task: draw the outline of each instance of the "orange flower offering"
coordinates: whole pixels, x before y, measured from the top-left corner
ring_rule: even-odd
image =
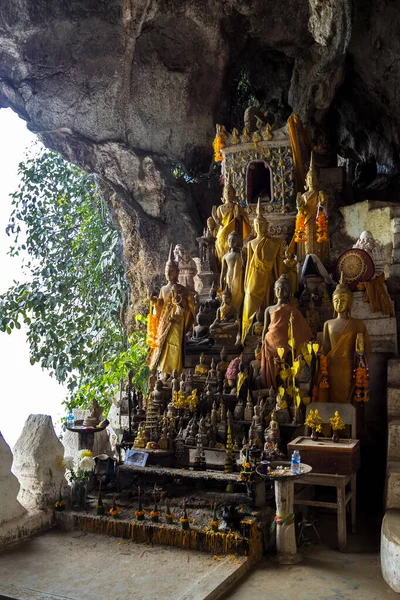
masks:
[[[319,243],[328,242],[328,230],[327,219],[322,207],[320,207],[320,211],[317,218],[317,242]]]
[[[294,239],[295,242],[302,242],[306,241],[305,221],[305,217],[303,213],[302,212],[298,212],[296,219],[296,221]]]
[[[327,361],[327,357],[325,355],[321,354],[319,358],[320,367],[321,379],[319,386],[320,388],[325,389],[329,388],[328,375]]]
[[[368,402],[369,398],[369,377],[367,368],[359,366],[355,370],[355,383],[354,402]]]
[[[158,330],[158,325],[159,319],[154,313],[153,308],[153,304],[154,303],[150,302],[150,310],[148,315],[147,326],[147,345],[151,348],[158,348],[157,336]]]

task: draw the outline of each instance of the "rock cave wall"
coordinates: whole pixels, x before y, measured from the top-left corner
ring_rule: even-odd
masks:
[[[242,127],[241,116],[248,103],[256,100],[271,113],[277,125],[281,125],[292,111],[299,112],[316,145],[329,148],[331,165],[336,163],[338,153],[346,163],[356,195],[352,200],[371,195],[389,201],[397,198],[400,109],[396,101],[400,83],[400,14],[395,0],[290,0],[280,3],[269,0],[112,0],[2,0],[0,15],[0,107],[12,107],[48,145],[84,169],[98,173],[109,186],[109,198],[121,232],[134,311],[149,289],[162,283],[154,275],[162,272],[169,244],[180,241],[192,252],[212,204],[218,201],[221,192],[216,171],[212,169],[212,145],[215,123]]]

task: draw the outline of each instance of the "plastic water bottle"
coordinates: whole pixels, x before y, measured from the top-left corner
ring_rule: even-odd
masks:
[[[67,415],[66,422],[67,427],[71,428],[75,427],[74,426],[75,421],[73,411],[70,409]]]
[[[291,472],[295,474],[299,474],[301,472],[300,459],[300,452],[297,450],[295,450],[292,455],[291,460]]]

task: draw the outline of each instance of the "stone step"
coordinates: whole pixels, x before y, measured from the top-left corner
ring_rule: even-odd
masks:
[[[400,458],[400,419],[395,419],[390,421],[388,425],[388,460]]]
[[[400,387],[400,359],[392,358],[394,359],[389,359],[388,364],[388,374],[387,383],[388,387]]]
[[[386,509],[400,509],[400,459],[393,459],[388,462],[387,466],[386,489]]]
[[[391,419],[396,418],[400,418],[400,387],[389,387],[387,391],[387,416]]]
[[[400,510],[388,510],[385,514],[382,524],[381,535],[381,566],[383,578],[386,582],[395,592],[400,593]]]

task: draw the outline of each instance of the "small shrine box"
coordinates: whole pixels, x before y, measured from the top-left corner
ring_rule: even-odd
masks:
[[[301,462],[312,466],[314,473],[319,473],[345,475],[350,475],[356,473],[360,467],[360,445],[359,440],[351,439],[342,439],[338,442],[334,442],[329,438],[319,438],[316,442],[306,436],[300,436],[288,444],[288,454],[291,455],[294,450],[300,450]]]

